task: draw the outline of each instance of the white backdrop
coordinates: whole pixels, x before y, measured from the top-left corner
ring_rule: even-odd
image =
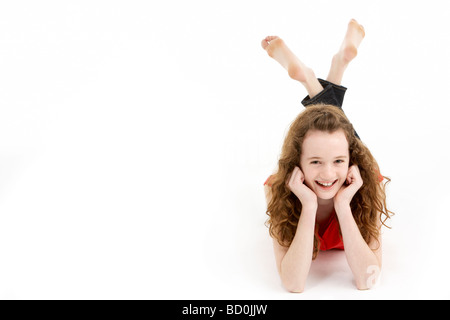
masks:
[[[0,299],[180,299],[449,298],[449,255],[447,231],[450,221],[447,202],[449,192],[448,111],[450,36],[450,14],[444,1],[78,1],[0,1]],[[275,167],[286,128],[302,108],[300,101],[307,94],[301,85],[289,79],[285,71],[260,48],[260,40],[268,35],[280,35],[297,55],[320,76],[325,78],[333,55],[339,47],[351,17],[365,26],[366,36],[355,59],[348,69],[342,84],[348,87],[344,109],[361,137],[378,160],[383,174],[391,177],[388,205],[396,214],[384,235],[384,266],[380,286],[370,291],[356,291],[343,252],[323,252],[314,263],[304,294],[288,294],[280,284],[267,231],[263,183]]]

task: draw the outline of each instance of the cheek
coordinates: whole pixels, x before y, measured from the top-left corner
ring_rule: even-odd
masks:
[[[339,170],[339,179],[340,179],[343,184],[347,178],[348,172],[348,168],[341,168],[343,169]]]
[[[314,183],[314,181],[316,174],[314,171],[310,170],[306,170],[302,173],[304,173],[305,181],[305,182],[310,188]]]

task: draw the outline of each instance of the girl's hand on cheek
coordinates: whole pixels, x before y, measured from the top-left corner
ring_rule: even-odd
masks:
[[[353,197],[363,184],[363,181],[359,169],[357,165],[354,165],[349,168],[346,181],[341,187],[334,198],[334,202],[335,206],[338,205],[349,205]]]
[[[303,173],[299,167],[295,167],[290,177],[288,184],[288,188],[295,194],[302,204],[302,206],[317,207],[317,197],[315,193],[306,185],[304,183],[305,178]]]

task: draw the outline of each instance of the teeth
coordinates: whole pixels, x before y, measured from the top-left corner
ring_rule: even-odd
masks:
[[[331,186],[334,182],[326,183],[322,183],[318,181],[317,182],[321,185],[327,187]]]

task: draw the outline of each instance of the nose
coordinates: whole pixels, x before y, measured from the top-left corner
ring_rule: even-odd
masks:
[[[334,179],[335,179],[335,171],[332,165],[326,165],[322,167],[321,176],[322,179],[326,181],[330,181]]]

